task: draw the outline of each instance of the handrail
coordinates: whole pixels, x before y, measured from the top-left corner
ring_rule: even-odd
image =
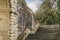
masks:
[[[35,33],[39,27],[41,25],[38,23],[31,29],[33,30],[29,33],[31,34]]]
[[[28,35],[31,34],[35,33],[36,31],[39,27],[39,23],[37,23],[32,29],[32,31],[27,28],[18,36],[17,40],[25,40],[25,37],[26,39]]]
[[[27,28],[25,31],[20,34],[17,38],[17,40],[25,40],[25,39],[28,35],[30,32],[29,28],[28,30]]]

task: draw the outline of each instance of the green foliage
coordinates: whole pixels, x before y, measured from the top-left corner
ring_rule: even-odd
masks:
[[[54,13],[50,15],[49,15],[45,22],[47,22],[45,23],[49,25],[50,24],[58,24],[58,21],[59,17],[57,13],[56,14]]]
[[[52,8],[51,5],[54,5],[52,3],[51,4],[49,0],[44,1],[44,3],[42,4],[42,6],[41,6],[41,10],[43,10],[43,11],[40,11],[41,13],[38,12],[37,14],[39,14],[36,16],[37,21],[39,21],[40,24],[42,23],[42,24],[47,24],[47,25],[50,25],[50,24],[59,24],[60,23],[60,0],[57,3],[58,12],[57,9],[54,10]],[[39,10],[38,11],[39,11]]]
[[[59,12],[60,10],[60,0],[58,0],[57,4],[58,10]]]
[[[58,12],[58,17],[59,15],[58,21],[60,25],[60,0],[58,0],[57,4]]]

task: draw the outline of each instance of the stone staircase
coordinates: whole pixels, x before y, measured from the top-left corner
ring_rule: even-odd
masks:
[[[23,32],[17,37],[17,40],[25,40],[29,34],[34,34],[39,27],[39,23],[37,23],[34,27],[34,29],[33,27],[31,31],[29,28],[27,28],[23,31],[25,32]]]
[[[57,37],[55,35],[58,35],[56,34],[57,33],[57,30],[54,29],[54,28],[48,28],[46,27],[45,29],[44,27],[39,27],[37,26],[35,27],[35,26],[31,27],[32,28],[32,30],[29,30],[29,26],[26,27],[24,26],[25,28],[23,29],[24,31],[23,30],[21,34],[19,33],[21,30],[20,31],[18,29],[20,29],[18,28],[18,16],[21,16],[19,14],[23,14],[20,11],[19,12],[17,11],[18,9],[17,9],[17,6],[18,6],[18,8],[20,8],[21,6],[20,4],[19,6],[17,5],[17,0],[11,0],[11,12],[10,13],[12,14],[10,15],[10,21],[11,23],[10,23],[10,33],[9,33],[9,38],[10,38],[10,40],[25,40],[26,37],[26,40],[59,40],[59,39],[53,39]],[[30,14],[29,11],[27,12],[28,13]],[[23,9],[24,12],[25,8]],[[29,16],[29,18],[31,17]],[[34,22],[32,21],[33,22],[32,25]],[[24,17],[25,15],[23,16]],[[21,1],[23,1],[21,0]],[[28,10],[26,9],[26,10]],[[25,14],[25,12],[24,13]],[[19,1],[20,2],[20,1]],[[24,5],[23,5],[24,6]],[[22,8],[21,8],[22,9]],[[20,10],[20,9],[19,9]],[[20,12],[20,13],[19,13]],[[28,17],[28,16],[27,17]],[[30,20],[30,19],[29,19]],[[20,22],[21,23],[21,22]],[[24,24],[25,25],[25,24]],[[23,28],[23,27],[22,28]],[[38,29],[38,30],[37,29]],[[37,30],[37,31],[36,31]],[[18,31],[19,31],[19,32]],[[29,35],[28,35],[29,34]]]
[[[28,30],[32,28],[32,26],[34,26],[33,22],[34,24],[33,20],[34,21],[32,13],[32,11],[28,8],[27,7],[24,0],[10,0],[10,10],[11,8],[10,13],[10,24],[9,35],[9,39],[12,40],[24,40],[27,36],[28,35],[30,30]]]
[[[55,27],[51,28],[49,27],[43,28],[45,27],[39,27],[37,31],[35,31],[37,32],[33,34],[29,34],[25,40],[59,40],[58,35],[58,26],[57,28]]]

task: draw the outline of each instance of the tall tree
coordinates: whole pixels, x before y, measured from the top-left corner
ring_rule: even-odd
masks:
[[[55,20],[54,11],[52,9],[53,5],[56,0],[45,0],[42,4],[40,8],[37,10],[37,14],[35,15],[37,15],[37,19],[40,23],[47,24],[52,24],[56,21],[53,20]]]

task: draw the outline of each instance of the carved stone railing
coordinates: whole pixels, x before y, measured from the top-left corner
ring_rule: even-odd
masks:
[[[25,40],[25,37],[26,39],[29,34],[34,34],[37,30],[39,27],[39,23],[38,23],[31,29],[33,30],[31,30],[27,28],[26,29],[26,30],[21,33],[18,37],[17,39],[20,40]]]
[[[33,20],[33,17],[34,17],[32,14],[32,13],[30,13],[28,10],[26,10],[27,12],[24,12],[24,13],[22,12],[22,15],[20,15],[20,19],[19,19],[19,28],[20,28],[21,34],[18,36],[18,38],[17,38],[18,40],[24,40],[28,35],[30,33],[30,31],[32,31],[34,24],[33,22],[34,20]],[[22,20],[21,20],[22,17]],[[22,22],[22,25],[21,25]],[[26,13],[26,14],[25,13]],[[25,15],[24,14],[25,14]],[[27,16],[27,17],[26,17]]]
[[[10,16],[10,27],[9,31],[10,29],[9,36],[10,40],[16,40],[16,38],[18,35],[18,29],[17,25],[18,27],[17,20],[17,19],[15,15],[16,15],[16,14],[12,12]]]
[[[40,24],[38,24],[34,25],[34,18],[33,13],[26,5],[24,0],[10,0],[10,9],[11,7],[10,14],[10,35],[9,33],[10,38],[9,36],[10,40],[25,40],[25,38],[29,35],[27,34],[35,33],[35,32],[38,28],[40,26],[36,26]]]

